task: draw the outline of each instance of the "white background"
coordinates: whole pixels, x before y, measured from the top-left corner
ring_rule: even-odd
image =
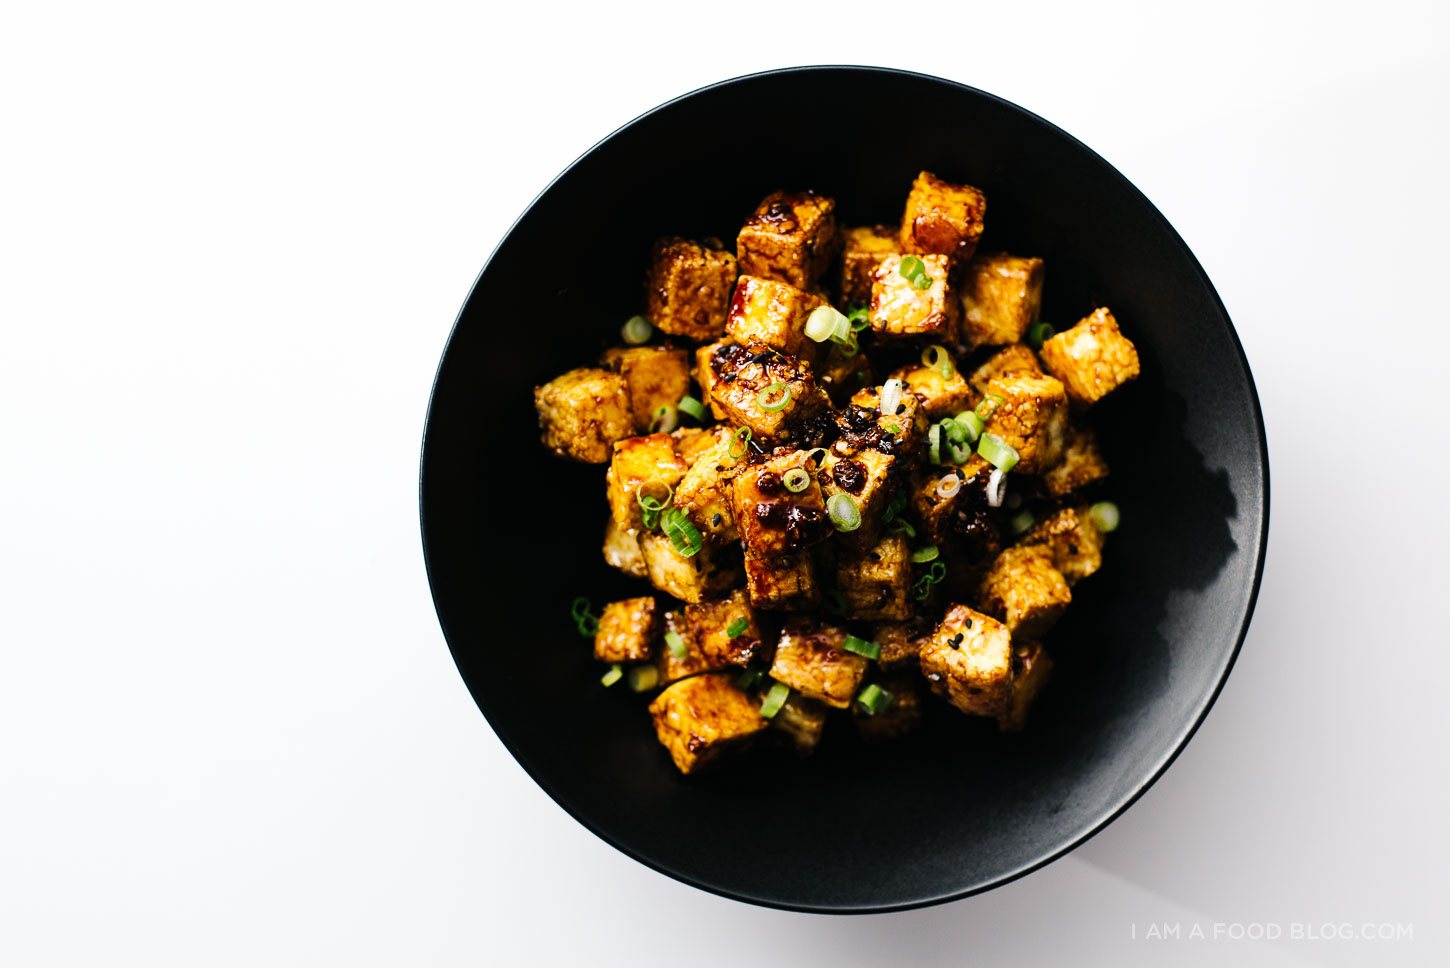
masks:
[[[1447,321],[1447,23],[1433,5],[1105,4],[704,4],[667,5],[197,4],[12,4],[0,18],[0,496],[0,963],[19,965],[988,964],[1450,964],[1445,598]],[[496,740],[461,686],[436,625],[423,572],[416,521],[416,456],[431,376],[454,314],[492,246],[546,181],[598,138],[661,100],[737,73],[810,62],[875,63],[947,75],[1017,101],[1083,138],[1139,186],[1178,228],[1214,280],[1239,330],[1261,392],[1272,454],[1272,538],[1258,610],[1241,658],[1211,717],[1176,765],[1125,817],[1063,861],[981,898],[901,915],[833,919],[755,909],[668,881],[595,840],[537,789]],[[1409,924],[1408,940],[1288,940],[1296,924]],[[1215,923],[1278,923],[1279,942],[1212,940]],[[1143,941],[1165,921],[1209,940]],[[899,119],[862,117],[861,137],[886,136]]]

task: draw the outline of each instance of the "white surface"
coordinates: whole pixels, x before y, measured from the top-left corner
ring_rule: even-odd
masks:
[[[1443,625],[1446,449],[1447,78],[1444,17],[1430,4],[1378,3],[1356,18],[1346,5],[994,5],[836,5],[782,16],[782,4],[598,6],[573,14],[546,5],[140,4],[12,4],[0,26],[0,298],[4,605],[0,612],[0,962],[17,965],[940,964],[1447,964],[1447,643]],[[986,897],[903,915],[840,919],[757,910],[672,883],[597,842],[527,780],[474,709],[444,649],[424,581],[414,507],[417,446],[433,368],[455,311],[496,239],[550,177],[600,136],[666,98],[738,72],[809,62],[886,63],[954,77],[1024,104],[1084,139],[1146,191],[1197,253],[1232,314],[1259,382],[1273,457],[1272,537],[1258,613],[1240,661],[1209,721],[1167,776],[1118,823],[1068,858]],[[1296,925],[1329,923],[1413,925],[1401,940],[1290,940]],[[1279,924],[1278,942],[1214,940],[1215,924]],[[1143,940],[1166,921],[1183,940]]]

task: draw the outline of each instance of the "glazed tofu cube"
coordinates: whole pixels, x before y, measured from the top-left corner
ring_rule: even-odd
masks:
[[[1058,461],[1040,476],[1039,484],[1045,494],[1053,498],[1060,499],[1089,484],[1107,478],[1109,469],[1099,449],[1095,435],[1091,429],[1070,419],[1062,452]]]
[[[665,688],[648,707],[658,736],[682,774],[689,774],[712,766],[738,752],[770,724],[761,714],[757,701],[734,684],[732,674],[712,673],[682,680]]]
[[[834,626],[814,623],[811,619],[787,622],[779,638],[770,672],[772,678],[791,687],[809,698],[816,699],[836,708],[849,708],[869,666],[869,661],[863,657],[844,650],[845,631]]]
[[[880,539],[873,547],[858,553],[842,552],[837,558],[836,573],[837,587],[845,597],[847,618],[860,620],[905,620],[912,614],[908,597],[912,581],[910,546],[903,535],[891,535]]]
[[[805,451],[793,451],[750,465],[737,473],[732,483],[732,506],[740,537],[749,557],[763,559],[799,551],[825,540],[833,534],[818,476]],[[802,490],[793,492],[786,487],[786,478],[798,470],[806,470],[807,482]]]
[[[716,378],[710,362],[715,352],[726,346],[734,345],[732,340],[723,338],[714,342],[700,346],[694,351],[695,365],[693,374],[700,389],[700,399],[716,420],[725,420],[727,416],[726,412],[712,397],[712,391]]]
[[[827,303],[822,298],[784,282],[743,274],[737,283],[727,319],[726,335],[742,345],[757,341],[787,354],[808,360],[814,359],[819,345],[805,336],[806,322],[812,311]]]
[[[838,344],[832,344],[831,349],[814,365],[819,384],[829,397],[833,405],[843,407],[847,404],[854,393],[864,387],[872,385],[874,374],[869,360],[865,354],[859,351],[846,355]]]
[[[1038,320],[1044,279],[1042,259],[997,254],[975,257],[964,267],[959,285],[962,308],[960,331],[961,344],[968,350],[981,346],[1004,345],[1020,342],[1031,324]]]
[[[758,609],[776,611],[800,611],[815,608],[820,603],[820,591],[816,576],[816,568],[813,558],[808,554],[793,554],[765,559],[745,558],[744,567],[751,604]]]
[[[925,415],[930,421],[952,416],[970,407],[973,402],[972,390],[965,376],[949,356],[944,364],[930,366],[919,363],[902,367],[892,372],[891,378],[902,380],[908,393],[915,395],[922,403]]]
[[[735,460],[728,455],[734,439],[726,435],[691,466],[675,490],[673,504],[682,510],[707,541],[715,543],[733,542],[739,539],[731,498],[733,480],[737,472],[744,468],[744,462]]]
[[[638,494],[641,486],[645,486],[644,494],[662,500],[682,479],[688,468],[676,451],[673,438],[667,432],[638,437],[630,437],[613,444],[613,456],[606,477],[608,503],[615,523],[622,530],[637,534],[643,529],[642,508]]]
[[[1065,444],[1069,410],[1066,392],[1062,383],[1053,377],[1020,373],[993,380],[987,387],[987,397],[998,396],[1002,399],[988,421],[987,431],[1001,437],[1017,451],[1020,461],[1014,471],[1023,474],[1036,474],[1055,464],[1060,457]]]
[[[634,577],[646,578],[647,572],[643,557],[640,551],[637,536],[619,528],[611,515],[606,525],[603,543],[603,555],[608,565]]]
[[[1135,345],[1123,336],[1113,315],[1107,308],[1100,308],[1071,328],[1045,341],[1041,353],[1042,361],[1048,372],[1063,382],[1074,405],[1084,407],[1096,402],[1121,385],[1136,378],[1141,370]]]
[[[723,664],[714,664],[705,658],[689,628],[682,611],[668,611],[662,617],[662,642],[658,647],[656,664],[659,671],[659,683],[665,685],[704,672],[724,668]],[[669,633],[677,634],[684,647],[680,654],[676,654],[664,639]]]
[[[1041,545],[1050,551],[1054,567],[1060,572],[1069,586],[1095,573],[1101,566],[1103,536],[1091,520],[1088,506],[1061,508],[1031,528],[1019,542],[1024,545]]]
[[[913,617],[905,621],[883,622],[877,623],[871,628],[872,639],[881,649],[876,663],[884,671],[919,670],[919,653],[922,645],[931,634],[933,626]]]
[[[1046,633],[1056,622],[1071,601],[1071,594],[1065,579],[1054,565],[1052,551],[1040,545],[1019,545],[1002,550],[982,580],[978,598],[981,610],[1000,619],[1013,634],[1025,638],[1036,638]]]
[[[921,670],[933,690],[963,712],[976,715],[997,716],[1009,711],[1013,678],[1011,634],[1007,626],[993,618],[958,603],[949,607],[944,617],[920,650]]]
[[[634,433],[633,413],[627,383],[622,375],[604,369],[582,368],[570,371],[534,390],[535,402],[544,445],[559,456],[582,462],[603,464],[610,462],[613,443]]]
[[[912,479],[910,505],[931,543],[943,545],[976,538],[978,530],[984,526],[980,519],[991,519],[987,512],[986,489],[993,468],[982,458],[974,453],[966,464],[959,466],[922,464]]]
[[[1045,685],[1053,665],[1052,660],[1040,644],[1034,641],[1014,642],[1012,659],[1014,672],[1012,692],[1008,711],[998,717],[999,729],[1005,732],[1015,732],[1024,729],[1030,707]]]
[[[868,387],[856,392],[838,422],[841,439],[831,450],[844,455],[866,447],[877,447],[894,456],[910,458],[925,447],[929,426],[923,404],[915,394],[903,390],[893,413],[881,414],[881,387]]]
[[[601,364],[623,375],[629,388],[636,432],[650,433],[656,420],[656,411],[661,407],[674,408],[690,389],[690,372],[689,357],[686,350],[660,346],[616,347],[606,351],[601,358]]]
[[[873,225],[846,229],[843,234],[843,246],[840,281],[838,288],[840,305],[844,307],[867,306],[870,301],[874,274],[884,257],[901,253],[897,226]]]
[[[714,666],[736,665],[745,666],[756,660],[766,658],[768,647],[762,640],[762,635],[747,593],[743,588],[724,598],[688,605],[684,609],[687,623],[702,654]],[[740,629],[731,635],[732,628]]]
[[[880,677],[876,684],[892,696],[889,706],[873,714],[858,704],[853,707],[853,715],[859,734],[867,742],[881,742],[900,738],[913,732],[920,726],[922,715],[921,677],[918,671],[910,670]]]
[[[795,752],[801,756],[810,755],[819,743],[825,727],[829,707],[818,701],[793,693],[770,721],[772,729],[778,731]]]
[[[838,494],[847,494],[855,503],[861,519],[859,527],[854,532],[841,532],[838,537],[843,547],[857,550],[868,549],[875,544],[880,535],[884,512],[894,488],[894,477],[899,458],[872,447],[866,447],[843,454],[834,445],[826,454],[819,477],[824,498],[828,502]]]
[[[1044,374],[1036,354],[1025,344],[1017,343],[1003,348],[977,367],[969,376],[968,381],[974,393],[973,403],[979,402],[991,381],[1000,377],[1022,374],[1042,376]]]
[[[982,192],[972,186],[947,182],[926,171],[922,171],[915,180],[909,193],[900,229],[900,240],[903,253],[934,254],[966,259],[972,256],[983,231],[986,200]]]
[[[840,244],[832,199],[812,192],[776,192],[766,197],[747,220],[737,238],[737,259],[740,273],[778,280],[804,290],[812,289],[834,257]]]
[[[870,328],[880,339],[902,339],[922,337],[935,342],[951,344],[956,340],[961,306],[949,274],[950,264],[948,257],[939,255],[904,256],[894,255],[883,258],[875,273],[869,312]],[[921,261],[930,282],[923,290],[915,282],[902,274],[903,263],[907,258]]]
[[[710,389],[711,399],[732,423],[750,428],[756,439],[757,451],[770,443],[800,438],[804,442],[821,431],[816,421],[829,419],[829,399],[816,383],[809,365],[759,343],[753,343],[748,347],[732,343],[719,348],[712,353],[708,364],[713,382]]]
[[[646,314],[655,327],[665,333],[700,341],[716,339],[722,334],[728,308],[736,277],[736,259],[731,253],[722,249],[717,240],[707,240],[702,244],[675,237],[659,239],[654,245],[646,281]]]
[[[650,581],[656,588],[685,602],[698,602],[721,595],[742,584],[744,577],[738,549],[719,547],[706,542],[694,556],[682,555],[674,549],[670,539],[656,530],[640,534],[639,543]]]
[[[656,599],[646,596],[609,603],[604,608],[595,637],[594,654],[597,660],[609,663],[633,663],[649,661],[653,656],[660,621]]]
[[[687,466],[692,468],[703,455],[714,450],[716,446],[730,437],[731,431],[729,427],[716,426],[707,428],[689,427],[682,427],[670,433],[675,442],[676,451]]]

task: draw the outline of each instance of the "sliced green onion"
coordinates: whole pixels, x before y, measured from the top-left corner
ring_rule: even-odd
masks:
[[[904,490],[898,490],[889,500],[883,512],[882,517],[883,523],[890,523],[905,508],[908,498]]]
[[[928,429],[929,456],[930,462],[934,465],[941,465],[941,429],[940,424],[934,424]]]
[[[757,396],[757,403],[765,410],[774,412],[784,409],[791,400],[791,392],[788,386],[782,382],[776,382],[760,390]],[[767,402],[768,398],[777,392],[781,394],[780,399],[773,403]]]
[[[633,345],[643,344],[651,338],[652,332],[652,327],[649,320],[644,315],[637,315],[630,318],[622,327],[621,334],[626,343]]]
[[[654,410],[650,427],[651,433],[667,433],[677,428],[679,421],[677,408],[670,405],[662,405]]]
[[[946,570],[946,565],[939,561],[932,564],[929,574],[934,582],[939,583],[945,578]]]
[[[749,620],[743,617],[738,617],[727,626],[726,631],[727,636],[732,639],[742,635],[749,627]]]
[[[948,442],[963,443],[967,440],[966,428],[958,423],[954,418],[945,418],[940,421],[941,428]]]
[[[652,479],[639,484],[635,490],[637,502],[644,511],[659,511],[667,507],[673,492],[671,486],[659,479]],[[653,485],[658,485],[664,488],[665,492],[663,498],[657,498],[645,491]]]
[[[664,637],[667,646],[672,656],[678,659],[686,656],[688,650],[685,642],[683,638],[678,632],[672,631],[667,631]]]
[[[677,404],[677,409],[689,415],[697,420],[701,420],[705,419],[706,409],[700,401],[692,396],[686,395],[679,400]]]
[[[1013,516],[1009,521],[1009,525],[1014,535],[1023,533],[1030,529],[1034,523],[1035,519],[1033,513],[1028,509],[1023,509]]]
[[[810,473],[799,467],[795,467],[786,472],[781,479],[787,491],[797,493],[804,491],[811,483]]]
[[[888,433],[895,434],[899,434],[903,432],[903,428],[898,424],[887,424],[883,426],[883,430]]]
[[[934,279],[924,273],[922,273],[912,280],[912,284],[916,290],[924,290],[930,287]]]
[[[771,719],[778,713],[788,699],[790,692],[790,687],[782,683],[776,682],[769,689],[760,708],[760,713],[764,718]]]
[[[571,607],[571,615],[576,622],[585,615],[589,614],[592,609],[591,603],[589,599],[585,597],[579,597],[574,600]]]
[[[905,388],[904,382],[898,378],[893,378],[887,380],[882,386],[879,397],[880,415],[887,416],[896,414],[904,396]]]
[[[861,524],[861,516],[859,506],[854,498],[848,494],[839,493],[832,496],[827,505],[828,514],[837,531],[852,532],[858,529]]]
[[[1120,522],[1120,512],[1115,503],[1103,501],[1095,504],[1090,508],[1089,516],[1093,524],[1100,532],[1107,533],[1116,530]]]
[[[894,695],[873,683],[863,688],[857,695],[856,700],[869,714],[876,715],[886,710],[894,702]]]
[[[926,271],[924,262],[916,256],[907,256],[901,260],[898,271],[900,276],[915,285],[918,278],[924,276]]]
[[[964,441],[961,443],[949,442],[948,447],[951,462],[958,465],[964,464],[969,460],[973,453],[973,445]]]
[[[602,676],[600,681],[603,686],[607,687],[611,686],[623,678],[624,673],[621,664],[613,664],[607,672]]]
[[[647,508],[642,511],[642,522],[645,530],[649,531],[653,530],[659,525],[660,509],[651,509]]]
[[[751,427],[741,427],[734,434],[727,454],[733,459],[740,460],[747,455],[752,435]],[[736,451],[739,444],[739,452]]]
[[[935,561],[928,572],[917,581],[913,587],[917,591],[916,600],[923,601],[930,596],[933,586],[940,583],[945,579],[946,567],[942,561]]]
[[[978,444],[977,453],[994,466],[1005,472],[1010,470],[1018,463],[1020,458],[1018,452],[1000,436],[990,433],[984,433],[981,437]]]
[[[912,563],[925,563],[933,561],[939,557],[939,548],[933,544],[916,549],[910,555]]]
[[[748,690],[754,687],[765,675],[764,670],[756,667],[748,667],[740,673],[735,682],[737,688],[744,690]]]
[[[599,617],[594,614],[589,599],[581,597],[575,599],[571,607],[571,615],[576,624],[576,628],[581,637],[592,638],[597,634]]]
[[[857,306],[851,310],[847,317],[850,323],[852,331],[859,333],[869,327],[869,309],[865,306]]]
[[[659,521],[661,530],[670,540],[675,551],[684,557],[691,557],[700,551],[704,543],[698,531],[679,508],[672,507],[661,512]]]
[[[823,447],[816,447],[807,451],[805,455],[804,462],[816,467],[820,467],[828,455],[828,451]]]
[[[805,330],[805,336],[818,343],[833,339],[839,339],[850,332],[851,326],[848,318],[829,305],[822,305],[811,312],[807,319]]]
[[[942,377],[947,380],[952,376],[954,371],[951,358],[946,348],[938,344],[932,344],[923,349],[920,356],[922,365],[939,370]]]
[[[973,411],[969,410],[957,414],[953,419],[963,432],[966,443],[975,444],[985,428],[985,421]]]
[[[878,659],[881,651],[879,645],[852,635],[847,635],[843,644],[845,650],[872,660]]]
[[[835,348],[835,352],[843,359],[851,359],[859,353],[860,349],[859,344],[853,334],[846,339],[840,342]]]
[[[975,409],[976,415],[984,420],[990,419],[1000,406],[1005,403],[1005,397],[997,394],[988,394],[984,399]]]
[[[633,692],[643,692],[651,690],[658,684],[659,676],[657,666],[650,664],[632,667],[627,674],[627,684]]]
[[[892,529],[892,533],[898,533],[903,534],[909,538],[916,538],[916,532],[914,528],[909,522],[904,519],[900,519],[893,524]]]
[[[1049,323],[1043,321],[1030,325],[1026,332],[1026,343],[1034,350],[1040,350],[1044,342],[1055,334],[1055,328]]]

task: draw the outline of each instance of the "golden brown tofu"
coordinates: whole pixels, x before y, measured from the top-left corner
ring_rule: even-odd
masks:
[[[974,392],[973,405],[978,402],[985,393],[988,385],[993,379],[1020,374],[1044,375],[1040,362],[1031,348],[1024,344],[1016,343],[1005,347],[993,355],[974,370],[967,379]]]
[[[950,344],[956,341],[961,307],[950,274],[950,261],[945,255],[898,256],[884,257],[875,272],[869,314],[871,330],[882,340],[922,337],[934,342]],[[914,280],[902,274],[903,262],[908,259],[919,259],[930,282],[925,288],[919,288]]]
[[[998,254],[978,256],[965,265],[958,288],[962,307],[959,339],[966,350],[981,346],[1004,345],[1020,342],[1031,324],[1037,321],[1040,311],[1044,274],[1042,259]]]
[[[691,466],[675,490],[673,504],[683,511],[707,541],[718,543],[733,542],[739,540],[731,499],[732,482],[737,472],[745,467],[744,461],[738,461],[728,456],[734,440],[727,433]]]
[[[824,731],[829,707],[818,701],[793,693],[771,720],[771,727],[780,733],[795,752],[801,756],[810,755],[817,746]]]
[[[582,368],[570,371],[533,391],[544,445],[557,455],[582,462],[603,464],[610,461],[614,442],[634,433],[633,413],[627,383],[623,376],[604,369]]]
[[[838,287],[839,304],[844,307],[867,306],[870,301],[874,274],[881,261],[887,256],[901,253],[897,226],[873,225],[846,229],[843,234],[843,248],[841,264],[841,276]]]
[[[1095,435],[1090,428],[1070,419],[1063,449],[1058,462],[1045,471],[1038,480],[1043,492],[1053,498],[1060,499],[1089,484],[1108,477],[1109,469],[1099,449]]]
[[[594,654],[597,660],[610,663],[632,663],[649,661],[653,656],[660,622],[656,600],[651,595],[609,603],[604,608],[595,637]]]
[[[920,363],[899,367],[889,376],[903,381],[907,391],[921,400],[925,414],[930,421],[951,416],[968,408],[972,403],[972,390],[965,376],[948,356],[944,374],[942,365],[929,366]]]
[[[638,493],[644,485],[644,495],[663,501],[682,479],[688,468],[675,449],[674,440],[668,433],[656,433],[651,435],[627,438],[613,444],[613,457],[606,475],[607,497],[614,521],[620,529],[634,534],[643,530],[642,510]]]
[[[987,396],[997,395],[1003,398],[987,423],[987,431],[1001,437],[1017,451],[1020,461],[1013,471],[1022,474],[1036,474],[1055,464],[1060,457],[1065,444],[1069,410],[1066,392],[1062,383],[1054,377],[1020,373],[995,379],[988,384]]]
[[[921,670],[933,690],[963,712],[976,715],[997,716],[1006,712],[1010,706],[1013,675],[1011,633],[1005,625],[993,618],[960,604],[949,606],[944,617],[919,651]]]
[[[689,393],[690,385],[689,356],[685,350],[662,346],[639,346],[635,347],[618,347],[607,350],[601,357],[601,364],[623,375],[629,388],[636,432],[647,433],[652,429],[656,411],[663,406],[674,408],[682,397]]]
[[[881,393],[885,387],[866,387],[855,393],[838,424],[843,442],[832,446],[834,452],[844,455],[866,447],[877,447],[894,456],[910,459],[925,447],[929,426],[923,404],[915,394],[903,390],[893,413],[881,414]]]
[[[970,259],[983,232],[986,201],[984,194],[972,186],[947,182],[926,171],[921,171],[915,180],[909,193],[900,229],[901,251],[918,254],[934,254]]]
[[[1101,568],[1103,536],[1091,519],[1088,506],[1061,508],[1036,524],[1019,540],[1022,545],[1041,545],[1051,552],[1053,563],[1070,587]]]
[[[857,703],[853,708],[853,718],[863,740],[873,743],[898,739],[915,731],[920,726],[922,715],[921,676],[915,669],[879,677],[876,684],[892,696],[890,704],[873,715]]]
[[[820,591],[816,576],[816,567],[813,559],[809,554],[801,553],[763,559],[745,558],[744,566],[751,603],[755,608],[773,611],[801,611],[815,608],[820,602]]]
[[[1041,353],[1043,363],[1048,372],[1063,382],[1074,405],[1084,407],[1096,402],[1118,387],[1136,378],[1141,370],[1135,345],[1122,334],[1112,313],[1106,308],[1100,308],[1071,328],[1045,341]]]
[[[1052,553],[1048,548],[1038,545],[1018,545],[1002,550],[982,580],[978,596],[981,610],[1000,619],[1014,635],[1024,638],[1036,638],[1046,633],[1058,619],[1071,601],[1071,594],[1063,575],[1054,567]]]
[[[834,626],[816,623],[812,620],[795,620],[787,623],[778,641],[769,676],[809,697],[838,708],[849,708],[869,666],[868,659],[844,650],[845,631]]]
[[[805,451],[792,451],[752,464],[738,472],[732,482],[731,500],[736,525],[748,556],[759,559],[770,558],[805,549],[830,537],[833,532],[814,464],[809,462]],[[801,490],[793,492],[787,486],[788,478],[799,477],[798,471],[805,471],[806,484]]]
[[[738,280],[727,319],[726,332],[728,337],[743,345],[758,341],[782,352],[809,361],[815,359],[820,345],[805,336],[806,322],[811,313],[826,302],[815,294],[801,290],[785,282],[743,274]]]
[[[677,634],[684,647],[680,654],[676,654],[664,640],[657,650],[657,664],[660,685],[665,685],[707,671],[724,668],[722,664],[715,664],[706,659],[689,628],[682,611],[668,611],[662,618],[662,639],[670,633]]]
[[[730,428],[722,426],[713,426],[705,428],[683,427],[671,432],[678,454],[688,467],[693,467],[701,456],[712,451],[719,443],[729,439],[731,432]]]
[[[737,259],[740,273],[780,280],[805,291],[813,288],[838,251],[840,243],[834,212],[834,201],[830,198],[809,192],[776,192],[766,197],[747,220],[737,238]]]
[[[839,407],[845,406],[853,394],[863,387],[872,385],[875,375],[866,354],[858,351],[847,354],[842,346],[832,343],[829,351],[813,366],[818,375],[818,383],[830,398],[832,404]]]
[[[819,424],[830,420],[829,399],[816,383],[810,365],[758,343],[747,346],[731,343],[718,348],[711,354],[708,365],[713,382],[710,391],[712,403],[717,404],[732,423],[750,428],[756,439],[757,449],[766,447],[768,443],[797,439],[807,443],[819,437],[822,429]]]
[[[770,647],[762,639],[762,634],[746,591],[739,589],[725,598],[687,605],[684,610],[687,622],[695,641],[704,657],[715,666],[734,665],[745,666],[756,660],[765,660]]]
[[[901,535],[888,535],[866,550],[856,553],[843,552],[838,556],[836,568],[837,586],[846,599],[846,617],[859,620],[906,620],[912,612],[908,597],[912,580],[910,549],[907,539]]]
[[[675,550],[670,539],[657,531],[641,532],[639,543],[651,583],[658,589],[685,602],[698,602],[721,595],[742,584],[744,580],[743,569],[738,548],[716,546],[706,542],[694,556],[684,556]]]
[[[1013,687],[1008,711],[998,717],[999,729],[1005,732],[1015,732],[1024,729],[1030,708],[1045,685],[1054,663],[1039,642],[1032,641],[1014,642],[1012,659],[1014,671]]]
[[[850,450],[847,455],[839,452],[846,449],[839,440],[826,454],[819,477],[824,498],[828,502],[837,494],[848,494],[856,504],[861,520],[857,530],[838,534],[842,547],[852,549],[869,549],[880,536],[883,514],[892,492],[893,478],[898,458],[871,447]]]
[[[725,337],[714,342],[705,344],[697,348],[694,352],[695,365],[693,373],[696,382],[700,389],[700,399],[716,420],[725,420],[727,416],[726,412],[713,398],[712,391],[717,378],[709,363],[714,353],[722,347],[733,345],[733,341]]]
[[[932,632],[934,625],[914,616],[906,621],[880,622],[872,626],[872,639],[881,649],[876,663],[884,671],[893,671],[907,669],[914,671],[919,670],[919,653],[922,645]]]
[[[714,765],[746,746],[755,735],[766,729],[769,723],[760,713],[757,701],[736,686],[730,674],[712,673],[683,680],[666,687],[649,707],[658,737],[682,773],[689,774]]]
[[[647,572],[636,536],[620,529],[611,515],[606,525],[603,543],[603,555],[608,565],[634,577],[647,577]]]
[[[646,313],[655,327],[665,333],[702,341],[718,338],[723,332],[729,302],[736,278],[736,259],[731,253],[722,249],[717,240],[708,240],[702,244],[675,237],[659,239],[654,245],[646,281]]]

